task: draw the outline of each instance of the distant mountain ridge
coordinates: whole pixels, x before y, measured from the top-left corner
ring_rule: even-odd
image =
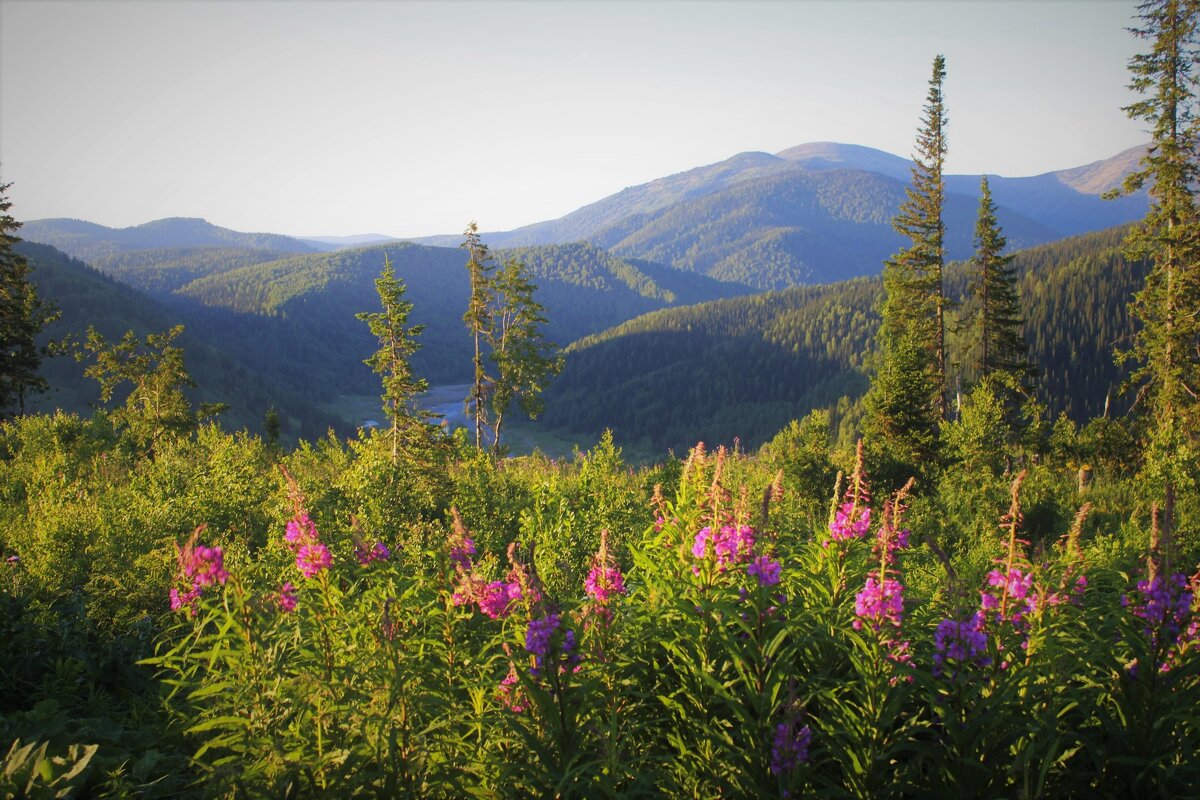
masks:
[[[624,257],[644,258],[766,290],[879,273],[884,260],[903,243],[890,227],[910,179],[911,161],[869,147],[818,141],[775,153],[750,152],[623,190],[561,217],[508,231],[483,233],[484,240],[497,248],[586,240]],[[1146,148],[1137,147],[1088,165],[1027,177],[988,176],[1000,221],[1014,246],[1030,246],[1130,222],[1143,216],[1149,204],[1145,192],[1108,202],[1100,197],[1136,166]],[[948,257],[959,259],[969,257],[981,175],[947,175]],[[451,245],[458,237],[442,236],[414,240],[433,245]]]
[[[171,248],[230,247],[291,253],[317,252],[328,247],[320,247],[289,236],[267,233],[244,233],[214,225],[203,219],[178,217],[161,219],[125,228],[114,228],[76,219],[56,218],[27,221],[23,223],[20,233],[22,239],[49,245],[73,257],[87,262],[135,251]]]

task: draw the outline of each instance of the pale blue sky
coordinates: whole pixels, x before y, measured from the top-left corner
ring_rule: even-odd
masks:
[[[751,150],[774,152],[809,141],[845,141],[908,156],[912,149],[934,54],[946,55],[951,172],[1029,175],[1100,160],[1149,139],[1119,108],[1131,101],[1125,64],[1140,45],[1127,31],[1135,5],[1097,0],[889,2],[439,2],[77,2],[0,0],[0,170],[20,220],[65,215],[123,227],[167,216],[199,216],[232,229],[308,235],[374,232],[403,236],[460,232],[472,218],[485,230],[500,230],[555,217],[626,187]]]

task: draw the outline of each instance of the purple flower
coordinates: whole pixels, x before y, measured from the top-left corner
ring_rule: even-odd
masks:
[[[781,566],[779,562],[774,561],[764,554],[756,557],[747,568],[747,574],[758,579],[759,586],[770,586],[778,584],[780,580]]]
[[[198,546],[194,544],[198,530],[184,547],[178,550],[179,578],[186,589],[173,587],[169,592],[171,610],[190,608],[193,616],[197,613],[194,603],[199,599],[205,587],[217,584],[224,584],[228,578],[228,574],[223,565],[223,550],[219,547]]]
[[[297,607],[296,589],[289,581],[282,584],[276,599],[276,603],[280,611],[286,613],[291,613],[295,611]]]
[[[987,636],[983,629],[985,619],[982,610],[965,621],[945,619],[938,624],[935,634],[934,675],[941,675],[947,660],[961,665],[972,663],[984,665],[990,663],[990,659],[982,657],[987,647]]]
[[[525,649],[539,660],[545,657],[552,636],[560,624],[559,615],[551,613],[545,617],[530,620],[527,627],[525,643]]]
[[[491,618],[496,619],[507,616],[511,611],[512,605],[523,596],[519,585],[515,583],[508,583],[501,581],[494,581],[483,587],[478,600],[481,611]]]
[[[296,564],[305,578],[312,578],[330,567],[332,563],[332,557],[327,547],[321,543],[303,544],[296,553]]]
[[[856,605],[855,610],[858,617],[852,624],[856,630],[861,630],[864,620],[877,632],[885,625],[899,629],[903,618],[903,585],[897,580],[888,578],[880,582],[875,575],[871,574],[866,579],[863,590],[856,595]]]
[[[706,526],[697,533],[693,543],[692,554],[698,560],[712,557],[720,571],[724,571],[732,564],[749,560],[755,540],[755,534],[751,526],[743,526],[724,525],[715,534],[711,528]]]
[[[363,543],[356,544],[355,549],[355,556],[361,566],[366,566],[377,560],[387,560],[391,554],[389,549],[383,542],[376,542],[374,546],[369,548]]]
[[[773,775],[779,776],[794,769],[800,764],[808,760],[808,751],[811,741],[811,729],[806,725],[798,729],[795,722],[785,722],[777,724],[772,746],[770,771]]]
[[[830,533],[834,541],[844,541],[863,538],[867,534],[870,523],[870,507],[856,507],[851,501],[842,504],[835,516],[835,520],[830,526]]]
[[[294,552],[304,545],[317,542],[319,538],[314,524],[307,514],[300,513],[286,524],[284,540]]]
[[[472,557],[476,555],[476,548],[472,539],[468,538],[463,538],[461,544],[451,547],[449,555],[451,562],[464,571],[470,571],[472,564]]]
[[[513,670],[500,682],[497,696],[504,707],[514,713],[521,713],[526,709],[520,690],[518,675]]]
[[[1153,649],[1166,649],[1166,657],[1159,665],[1160,671],[1166,671],[1178,657],[1180,649],[1196,639],[1199,626],[1192,614],[1194,588],[1183,573],[1177,573],[1167,576],[1158,575],[1151,580],[1142,580],[1137,585],[1137,591],[1135,597],[1123,597],[1123,604],[1130,609],[1132,614],[1144,622],[1144,631]]]
[[[626,592],[622,573],[618,567],[598,564],[591,569],[585,581],[585,592],[598,603],[605,604],[615,595],[622,594]]]

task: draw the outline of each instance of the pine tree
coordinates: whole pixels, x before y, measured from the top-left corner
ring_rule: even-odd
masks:
[[[48,384],[39,371],[41,360],[48,350],[37,345],[36,339],[45,326],[59,317],[56,311],[40,299],[30,278],[30,268],[26,259],[13,249],[20,239],[15,235],[21,224],[8,213],[12,205],[6,193],[11,184],[0,184],[0,419],[12,413],[23,415],[29,394],[47,391]]]
[[[407,320],[413,306],[411,302],[403,299],[406,288],[403,282],[397,278],[389,258],[385,256],[385,263],[381,274],[375,283],[383,311],[357,313],[356,318],[366,323],[380,345],[379,350],[364,362],[382,376],[384,409],[390,421],[391,461],[395,465],[404,440],[411,446],[417,446],[411,434],[425,427],[426,422],[421,413],[413,407],[414,398],[429,387],[426,380],[414,376],[409,361],[420,346],[416,340],[425,328],[421,325],[407,326]]]
[[[1144,408],[1151,418],[1153,434],[1146,467],[1162,481],[1165,494],[1163,534],[1169,540],[1173,523],[1174,492],[1178,482],[1193,480],[1197,433],[1200,429],[1200,221],[1193,191],[1200,182],[1200,125],[1197,118],[1198,23],[1200,6],[1195,0],[1147,0],[1138,6],[1142,26],[1130,30],[1137,37],[1150,42],[1150,52],[1134,56],[1128,65],[1132,76],[1130,88],[1145,97],[1124,109],[1131,118],[1147,121],[1151,127],[1152,144],[1138,171],[1127,177],[1121,191],[1133,192],[1148,184],[1151,203],[1147,217],[1131,231],[1126,243],[1129,257],[1151,257],[1153,266],[1129,310],[1142,326],[1131,349],[1120,356],[1136,362],[1130,383],[1138,388],[1135,406]]]
[[[883,276],[885,295],[879,339],[878,368],[865,401],[864,431],[873,451],[897,462],[900,469],[915,470],[928,467],[934,460],[938,424],[945,418],[946,396],[943,271],[944,263],[944,225],[942,218],[945,190],[942,170],[947,149],[945,130],[947,121],[942,90],[945,73],[944,57],[937,55],[934,61],[912,173],[912,184],[893,224],[896,231],[911,239],[913,244],[886,261]]]
[[[493,380],[486,372],[484,347],[492,322],[491,298],[492,294],[491,276],[495,269],[495,264],[488,249],[479,236],[476,223],[472,220],[464,234],[464,241],[459,245],[468,252],[467,266],[470,288],[468,307],[463,320],[473,338],[474,347],[472,388],[466,402],[474,423],[476,448],[481,448],[483,431],[487,424],[488,398]]]
[[[964,321],[971,332],[969,337],[970,371],[975,379],[981,380],[1003,374],[1005,383],[1016,388],[1029,388],[1032,373],[1027,344],[1024,335],[1019,293],[1016,286],[1016,271],[1011,265],[1014,256],[1004,253],[1006,242],[996,218],[996,209],[986,176],[981,179],[981,197],[975,232],[974,276],[968,291],[971,305]]]
[[[561,371],[562,363],[555,346],[544,339],[542,329],[546,322],[543,308],[534,298],[536,287],[529,279],[523,263],[509,258],[494,279],[495,303],[492,314],[494,325],[489,331],[488,340],[496,373],[491,399],[493,446],[495,454],[499,456],[501,430],[506,413],[514,402],[533,420],[545,408],[541,395],[549,379]]]

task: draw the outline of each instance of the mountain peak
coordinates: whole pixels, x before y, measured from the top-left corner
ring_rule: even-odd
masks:
[[[797,163],[807,169],[816,171],[834,169],[857,169],[873,172],[906,181],[911,177],[911,161],[892,154],[865,146],[832,142],[812,142],[786,149],[775,155],[780,158]]]

